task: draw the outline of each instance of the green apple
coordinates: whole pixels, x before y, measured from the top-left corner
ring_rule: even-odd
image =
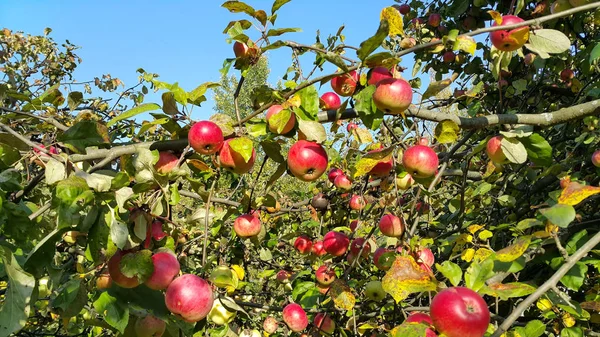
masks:
[[[237,313],[236,311],[231,312],[224,307],[219,299],[214,301],[214,302],[211,310],[208,315],[208,320],[212,322],[217,325],[224,325],[230,323],[235,317]]]
[[[378,302],[382,301],[386,297],[387,293],[383,289],[381,281],[375,280],[367,283],[365,287],[365,295],[366,295],[368,299]]]
[[[211,282],[217,287],[221,288],[225,288],[228,286],[234,286],[234,278],[233,271],[229,267],[224,265],[220,265],[215,268],[212,272],[209,278],[210,282]]]

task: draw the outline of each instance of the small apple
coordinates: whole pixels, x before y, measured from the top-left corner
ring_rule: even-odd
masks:
[[[217,325],[224,325],[232,322],[236,315],[238,311],[230,311],[222,304],[220,300],[215,300],[210,311],[207,316],[208,320],[212,322]]]
[[[352,195],[349,202],[349,207],[353,210],[360,210],[364,209],[365,206],[366,208],[367,202],[362,196],[358,195]]]
[[[356,71],[352,71],[347,74],[342,74],[333,78],[331,82],[332,89],[340,96],[352,96],[356,88],[359,79],[358,75]]]
[[[514,51],[520,48],[528,41],[529,35],[529,26],[525,26],[509,30],[501,30],[490,32],[490,38],[492,43],[498,50],[505,51]],[[525,21],[522,19],[513,15],[503,15],[500,26],[516,24]],[[498,26],[498,25],[495,21],[491,27]]]
[[[443,290],[436,294],[430,305],[430,314],[434,325],[437,331],[449,337],[480,337],[484,336],[490,322],[490,313],[487,304],[481,296],[473,290],[462,287],[451,287]]]
[[[410,37],[406,37],[402,39],[400,43],[400,47],[403,49],[408,49],[413,47],[416,46],[416,41],[414,38]]]
[[[425,313],[414,312],[409,315],[405,321],[405,322],[410,323],[414,322],[415,323],[421,323],[429,325],[433,325],[433,321],[429,315]]]
[[[347,235],[343,233],[334,231],[330,231],[324,236],[323,243],[324,248],[326,252],[334,256],[341,256],[345,254],[348,248],[349,243],[349,239]]]
[[[376,280],[368,282],[365,286],[365,294],[367,298],[373,301],[379,302],[383,300],[387,295],[382,286],[382,285],[381,281]]]
[[[212,271],[209,277],[209,281],[215,286],[221,288],[225,288],[234,285],[234,277],[235,279],[234,273],[231,268],[225,265],[219,265]]]
[[[233,172],[237,174],[243,174],[248,172],[253,167],[256,157],[256,152],[253,148],[251,158],[247,162],[242,155],[231,148],[230,143],[234,138],[231,139],[227,139],[224,143],[219,154],[219,158],[220,166]]]
[[[440,24],[442,19],[440,14],[434,13],[432,14],[430,14],[428,18],[428,24],[433,27],[438,27]]]
[[[397,177],[396,180],[396,184],[399,189],[403,190],[407,190],[413,185],[415,181],[409,173],[405,173],[405,175],[401,177]]]
[[[267,316],[269,317],[266,317],[263,323],[263,327],[264,331],[268,333],[268,334],[272,334],[276,332],[277,331],[279,322],[272,316]]]
[[[303,181],[308,182],[316,180],[324,173],[327,168],[328,162],[328,156],[326,151],[320,144],[313,142],[303,140],[299,140],[290,147],[287,160],[288,168],[295,177]]]
[[[317,240],[319,241],[315,241],[311,249],[312,254],[313,254],[318,257],[320,257],[326,255],[327,253],[324,248],[323,241],[321,240]]]
[[[316,210],[322,212],[326,211],[327,210],[329,205],[329,201],[327,197],[322,193],[318,193],[312,198],[311,202],[311,206]]]
[[[468,15],[462,22],[462,26],[465,30],[470,31],[476,28],[477,28],[477,20],[475,17]]]
[[[316,270],[315,274],[315,278],[318,283],[322,285],[327,286],[331,284],[336,278],[335,270],[332,268],[326,265],[322,265]]]
[[[276,275],[276,280],[280,283],[288,283],[290,278],[292,276],[290,272],[284,270],[280,270]]]
[[[243,214],[237,218],[234,222],[233,228],[237,236],[241,238],[247,238],[255,236],[259,234],[261,229],[261,223],[259,219],[250,214]]]
[[[172,281],[180,272],[180,265],[174,253],[165,251],[161,251],[152,255],[152,259],[154,267],[154,270],[151,276],[145,281],[145,285],[149,288],[155,290],[162,290],[167,288]]]
[[[573,70],[569,69],[565,69],[561,71],[560,76],[560,77],[563,82],[569,82],[574,78],[574,74]]]
[[[341,104],[341,100],[339,96],[335,93],[333,92],[327,92],[321,96],[320,101],[320,107],[324,110],[336,110],[340,108]]]
[[[188,135],[188,140],[190,145],[196,152],[207,155],[213,154],[220,150],[224,142],[223,134],[221,128],[216,124],[210,121],[199,121],[201,122],[194,123],[190,129]]]
[[[582,6],[586,4],[591,3],[592,0],[569,0],[571,6],[576,7]]]
[[[501,143],[503,136],[499,135],[495,136],[488,140],[486,147],[486,151],[491,161],[497,164],[504,164],[507,160],[506,156],[505,156],[501,147]]]
[[[165,331],[166,327],[166,323],[162,320],[152,315],[148,315],[143,318],[138,318],[135,323],[134,327],[137,337],[159,337],[163,335]]]
[[[152,238],[157,241],[161,241],[163,238],[167,236],[167,235],[163,230],[162,226],[163,226],[162,222],[158,220],[154,220],[152,223],[151,234]]]
[[[294,245],[294,247],[302,254],[309,254],[311,251],[312,246],[312,242],[310,238],[306,235],[301,235],[295,240]]]
[[[121,272],[120,265],[122,257],[132,252],[125,252],[127,251],[118,250],[109,260],[107,264],[111,279],[114,283],[123,288],[132,288],[136,287],[141,283],[137,277],[127,277]]]
[[[431,249],[427,248],[420,248],[415,254],[417,264],[418,263],[422,263],[430,267],[435,263],[435,258]]]
[[[358,220],[354,220],[349,224],[349,228],[350,228],[352,232],[355,232],[358,225]]]
[[[392,114],[399,114],[406,110],[411,105],[413,94],[412,87],[405,79],[388,78],[382,80],[377,83],[376,89],[372,97],[376,107],[382,111]]]
[[[347,126],[347,132],[351,133],[352,131],[353,130],[358,128],[358,125],[354,123],[349,123]]]
[[[353,239],[353,240],[350,246],[350,251],[357,257],[362,248],[362,251],[361,256],[364,258],[368,258],[369,255],[371,251],[371,246],[368,241],[361,237]]]
[[[242,42],[236,41],[233,46],[233,48],[234,54],[236,58],[243,58],[247,56],[248,54],[249,48],[247,44]]]
[[[106,271],[97,276],[96,283],[96,288],[99,290],[103,290],[107,289],[111,287],[113,283],[109,273]]]
[[[181,318],[190,323],[197,322],[205,318],[211,310],[214,302],[214,297],[212,289],[209,283],[205,280],[193,274],[185,274],[172,281],[165,293],[165,303],[169,311],[176,315],[180,315]]]
[[[155,170],[159,173],[163,174],[167,174],[177,167],[178,162],[179,158],[173,154],[162,150],[159,154],[159,159],[154,166]]]
[[[325,314],[321,313],[319,313],[315,315],[314,319],[313,324],[317,330],[318,330],[321,335],[332,336],[335,331],[336,326],[335,322],[331,319],[330,315]]]
[[[382,234],[391,237],[400,237],[404,234],[405,226],[404,219],[396,216],[392,214],[387,214],[382,216],[379,222],[379,228]]]
[[[344,173],[341,169],[337,168],[333,168],[329,171],[328,176],[328,180],[332,183],[334,183],[336,177],[340,175],[344,175]]]
[[[375,85],[380,81],[384,79],[393,78],[392,74],[388,68],[384,67],[376,67],[371,69],[370,69],[367,75],[368,81],[367,80],[368,85]]]
[[[299,332],[305,329],[308,325],[308,318],[303,308],[299,305],[295,303],[291,303],[284,307],[282,313],[283,319],[291,331],[295,332]]]
[[[592,155],[591,160],[593,165],[597,167],[600,167],[600,150],[596,150]]]
[[[429,204],[422,201],[418,201],[415,206],[415,210],[420,214],[428,214],[430,210],[430,208]]]
[[[456,54],[454,52],[450,51],[446,51],[443,55],[442,58],[444,63],[451,63],[455,61]]]
[[[439,164],[439,159],[436,153],[430,147],[421,145],[416,145],[407,149],[404,153],[402,159],[403,165],[407,172],[415,178],[427,178],[433,176],[435,173]]]
[[[339,189],[342,190],[347,191],[351,190],[352,186],[352,183],[345,174],[341,174],[336,177],[334,181],[334,186]]]
[[[267,110],[266,119],[269,129],[272,133],[277,134],[286,134],[290,132],[294,127],[296,123],[296,118],[294,113],[288,110],[286,110],[290,112],[290,117],[285,121],[280,121],[276,124],[274,121],[281,118],[278,117],[278,114],[285,110],[282,105],[273,105]],[[280,125],[278,124],[284,124],[282,128],[279,131]]]
[[[411,9],[410,5],[406,4],[402,4],[404,5],[399,5],[397,8],[399,12],[403,15],[404,15],[408,14],[411,10]]]

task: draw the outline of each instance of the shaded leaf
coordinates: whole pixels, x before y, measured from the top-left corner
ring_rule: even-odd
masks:
[[[75,152],[84,152],[86,147],[97,146],[109,143],[108,130],[106,126],[95,121],[89,120],[83,120],[76,123],[63,133],[58,136],[58,140],[71,150]]]
[[[339,279],[337,279],[331,284],[329,293],[334,302],[334,303],[337,308],[349,311],[354,309],[354,305],[356,304],[356,299],[349,286],[343,281]]]
[[[379,163],[383,161],[389,161],[392,157],[394,148],[390,147],[376,152],[370,152],[363,156],[357,161],[355,165],[355,169],[354,178],[366,175]]]
[[[279,143],[272,141],[262,141],[260,144],[264,151],[267,156],[276,162],[280,163],[284,163],[285,162],[285,158],[281,155],[281,147]]]
[[[245,13],[251,16],[254,16],[255,12],[254,8],[247,4],[243,2],[239,1],[227,1],[222,4],[222,7],[227,9],[232,13]]]
[[[580,289],[586,279],[586,275],[588,270],[588,266],[582,262],[578,262],[561,278],[560,282],[565,286],[570,289],[576,291]]]
[[[4,296],[2,306],[0,309],[0,337],[7,337],[21,330],[25,325],[29,316],[31,306],[30,299],[35,286],[35,278],[30,274],[25,272],[18,263],[11,251],[6,247],[0,246],[0,259],[3,263],[5,272],[8,279],[8,287]]]
[[[94,308],[99,314],[103,316],[105,321],[111,326],[123,333],[129,322],[129,309],[126,303],[122,303],[117,298],[112,296],[107,292],[103,292],[97,300],[93,304]]]
[[[163,104],[162,108],[163,112],[169,115],[174,115],[178,113],[179,113],[179,111],[177,107],[177,103],[172,92],[164,92],[161,96]]]
[[[75,110],[83,101],[83,95],[80,91],[69,92],[67,99],[67,102],[69,107],[71,111]]]
[[[450,120],[444,120],[436,125],[435,130],[435,137],[440,143],[445,144],[454,142],[458,139],[458,135],[460,131],[459,127],[454,121]]]
[[[537,50],[545,53],[552,54],[557,54],[562,53],[566,51],[571,47],[571,43],[568,37],[563,33],[557,30],[551,29],[538,29],[529,35],[529,43]]]

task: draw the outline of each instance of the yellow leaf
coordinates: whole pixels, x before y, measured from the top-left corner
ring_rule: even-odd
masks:
[[[502,23],[502,14],[496,11],[490,10],[488,13],[496,23],[497,25],[501,25]]]
[[[372,152],[365,155],[355,163],[355,169],[354,178],[366,175],[370,172],[372,168],[380,162],[391,160],[393,152],[393,148],[391,147],[377,152]]]
[[[496,257],[498,261],[505,262],[509,262],[513,261],[522,256],[530,244],[531,238],[530,236],[525,236],[520,238],[513,244],[507,247],[500,250],[496,253]]]
[[[493,251],[490,250],[485,248],[479,248],[475,253],[474,259],[477,261],[483,261],[493,254]]]
[[[352,310],[356,302],[355,297],[350,288],[343,280],[337,279],[331,284],[329,293],[334,302],[335,306],[341,309],[346,310]]]
[[[403,26],[403,19],[399,12],[395,8],[391,7],[385,7],[381,12],[380,17],[380,21],[387,20],[389,27],[389,36],[392,37],[398,35],[404,35]]]
[[[399,302],[407,298],[410,294],[427,291],[435,291],[437,285],[435,281],[431,279],[431,274],[423,270],[415,261],[411,256],[397,256],[391,267],[386,273],[382,280],[382,288],[388,293],[398,302]]]
[[[445,144],[454,142],[457,140],[460,129],[458,125],[454,121],[450,120],[445,120],[439,123],[438,123],[434,130],[435,136],[439,143]]]
[[[371,134],[369,130],[365,128],[358,127],[358,128],[353,129],[353,134],[360,143],[363,144],[374,142]]]
[[[465,233],[459,236],[456,241],[457,244],[463,244],[469,243],[473,241],[473,236]]]
[[[581,90],[583,86],[581,82],[577,79],[575,78],[571,80],[571,90],[573,93],[577,93]]]
[[[587,186],[576,182],[570,182],[563,190],[558,200],[559,203],[574,206],[578,204],[587,198],[593,195],[600,193],[600,187]]]
[[[442,52],[446,48],[445,45],[441,44],[439,44],[433,47],[429,50],[430,53],[435,54]]]
[[[461,50],[468,53],[472,55],[474,55],[476,48],[476,43],[474,39],[472,37],[468,36],[458,36],[455,42],[454,43],[453,49],[456,50]]]
[[[541,299],[537,301],[536,305],[539,310],[543,312],[547,311],[552,309],[553,306],[551,301],[547,299]]]
[[[467,229],[471,234],[474,234],[479,230],[485,227],[481,225],[470,225],[472,226],[468,226]]]
[[[231,268],[237,275],[239,279],[239,280],[243,280],[245,276],[245,272],[243,268],[241,266],[237,265],[232,265]]]
[[[301,99],[299,95],[297,94],[295,95],[294,95],[285,102],[281,104],[284,109],[286,109],[292,107],[296,107],[296,108],[300,107],[301,103]]]
[[[488,230],[484,230],[480,232],[478,236],[480,240],[484,240],[484,241],[492,237],[493,235],[494,234],[490,231]]]
[[[461,259],[467,262],[471,262],[475,254],[475,250],[473,248],[469,248],[467,249],[462,251],[461,255]]]
[[[562,315],[562,319],[563,323],[566,327],[570,327],[574,326],[576,322],[574,318],[569,313],[565,313]]]
[[[436,95],[453,83],[454,80],[458,77],[458,73],[453,73],[450,78],[430,83],[428,87],[424,93],[422,98],[423,100]]]

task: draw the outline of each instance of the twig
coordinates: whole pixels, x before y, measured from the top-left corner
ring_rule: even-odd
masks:
[[[205,208],[204,234],[203,250],[202,257],[202,263],[203,267],[206,267],[206,254],[207,250],[208,232],[209,212],[211,200],[212,195],[214,191],[218,177],[215,177],[210,188],[208,197]]]
[[[252,200],[254,191],[257,184],[258,180],[260,177],[264,167],[269,157],[267,156],[269,155],[265,155],[265,156],[259,170],[252,187],[249,199],[249,201],[246,214],[247,213],[250,213],[252,205]]]
[[[33,220],[48,210],[51,206],[51,202],[48,202],[41,207],[35,212],[28,216],[29,220]]]
[[[22,115],[38,119],[51,124],[55,126],[56,128],[61,130],[64,131],[68,130],[68,127],[62,124],[55,119],[51,117],[45,117],[36,115],[26,112],[12,109],[4,107],[0,107],[0,110],[13,113]]]
[[[238,122],[238,125],[240,129],[242,128],[242,124],[241,117],[239,109],[238,100],[239,96],[242,86],[245,81],[245,77],[241,76],[240,80],[234,93],[234,106]]]
[[[569,255],[565,248],[562,245],[559,238],[557,233],[552,233],[552,236],[559,251],[564,258],[567,259],[569,258]]]

